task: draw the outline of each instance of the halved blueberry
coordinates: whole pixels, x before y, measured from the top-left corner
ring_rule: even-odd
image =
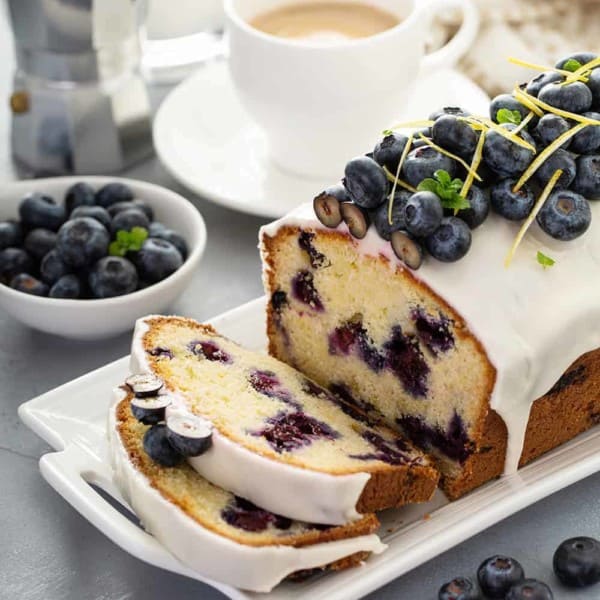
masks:
[[[212,446],[212,432],[213,428],[211,423],[197,416],[189,414],[173,414],[167,420],[167,438],[174,449],[184,456],[193,457],[198,456],[206,452]]]
[[[392,248],[396,256],[410,268],[416,270],[421,266],[424,256],[424,251],[421,243],[417,240],[409,233],[403,230],[392,232],[390,239]]]
[[[340,206],[340,210],[342,218],[352,236],[358,239],[361,239],[365,237],[370,224],[370,218],[368,212],[364,209],[353,203],[349,202],[343,202]]]
[[[345,188],[340,183],[322,192],[313,199],[313,209],[317,217],[322,224],[329,228],[336,228],[342,221],[342,216],[340,210],[340,201],[349,201],[349,197]]]
[[[462,577],[458,577],[441,586],[438,593],[438,600],[479,600],[480,598],[479,592],[476,586],[469,578]]]
[[[153,374],[149,373],[143,373],[141,374],[134,374],[129,376],[125,381],[126,384],[138,398],[142,398],[154,396],[163,388],[164,382],[159,378]]]
[[[168,467],[174,467],[178,465],[183,461],[184,457],[173,448],[167,438],[167,430],[165,424],[157,424],[149,428],[144,435],[143,440],[143,445],[144,449],[151,459],[163,466]]]
[[[152,425],[159,423],[165,420],[165,413],[166,409],[171,403],[171,398],[167,395],[159,395],[148,397],[134,397],[131,401],[131,410],[134,417],[143,424]]]

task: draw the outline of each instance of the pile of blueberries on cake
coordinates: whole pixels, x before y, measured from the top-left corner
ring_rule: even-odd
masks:
[[[100,299],[128,294],[163,280],[179,268],[188,256],[187,244],[181,235],[155,220],[152,207],[141,199],[136,199],[130,187],[120,182],[109,183],[97,190],[84,181],[69,187],[62,204],[46,194],[37,192],[27,195],[21,202],[19,208],[19,220],[0,221],[0,282],[16,290],[33,295],[67,299]]]
[[[465,256],[471,247],[472,230],[483,224],[491,210],[510,221],[523,222],[533,213],[541,229],[553,238],[563,241],[574,240],[589,228],[592,216],[589,201],[600,200],[600,59],[592,53],[579,53],[560,59],[554,68],[541,73],[509,94],[502,94],[491,100],[489,117],[474,116],[459,107],[447,107],[430,115],[429,120],[397,126],[403,131],[420,126],[409,135],[388,129],[371,153],[348,161],[342,182],[325,190],[314,199],[314,211],[324,226],[334,228],[344,221],[353,237],[363,238],[372,222],[380,237],[391,242],[395,254],[412,269],[418,269],[427,253],[439,261],[454,262]]]

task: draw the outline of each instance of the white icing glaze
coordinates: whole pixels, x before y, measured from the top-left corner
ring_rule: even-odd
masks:
[[[571,242],[558,242],[548,237],[535,224],[523,241],[510,267],[504,268],[504,258],[516,235],[519,226],[493,214],[474,232],[472,247],[466,257],[456,263],[445,264],[428,257],[413,275],[425,283],[457,310],[483,345],[490,360],[497,369],[497,378],[490,404],[505,421],[509,434],[505,473],[516,473],[522,449],[532,402],[546,393],[576,358],[600,346],[600,202],[592,203],[592,225],[582,237]],[[262,228],[260,234],[273,237],[283,225],[317,229],[326,229],[315,217],[311,204],[305,204],[283,218]],[[394,269],[401,264],[388,243],[371,227],[363,240],[355,240],[357,248],[364,254],[386,256]],[[538,250],[554,258],[557,263],[551,268],[545,269],[535,261]],[[343,222],[337,229],[348,232]]]
[[[132,464],[122,443],[116,427],[116,407],[123,397],[122,390],[115,390],[115,401],[109,412],[108,425],[108,439],[115,483],[148,532],[158,539],[165,547],[183,563],[208,578],[243,589],[259,592],[268,592],[288,575],[298,570],[308,569],[324,565],[361,551],[368,551],[379,555],[386,547],[375,534],[361,536],[299,548],[279,545],[256,547],[241,544],[217,534],[203,527],[176,506],[164,498]]]
[[[333,475],[297,467],[259,455],[230,440],[215,427],[212,438],[212,447],[203,455],[188,459],[191,466],[208,480],[218,486],[231,491],[270,511],[296,520],[325,524],[343,524],[361,517],[355,507],[370,476],[367,472],[344,475]],[[143,337],[148,328],[145,319],[153,317],[143,317],[136,322],[131,349],[130,369],[133,374],[151,371],[143,345]],[[167,408],[166,418],[175,411],[179,412],[187,410],[185,399],[173,393],[173,403]]]

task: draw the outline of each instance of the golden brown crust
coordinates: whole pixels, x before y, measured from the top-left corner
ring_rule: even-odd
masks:
[[[522,467],[543,454],[557,447],[594,426],[600,424],[600,348],[584,355],[573,363],[553,388],[545,395],[534,402],[532,406],[519,466]],[[446,479],[441,482],[441,487],[449,498],[453,500],[458,498],[486,482],[503,474],[508,435],[504,422],[497,413],[491,410],[488,416],[480,449],[468,460],[470,469],[464,471],[460,477],[450,480]]]
[[[400,506],[410,502],[424,502],[430,499],[436,489],[439,477],[437,471],[430,465],[389,465],[381,462],[377,462],[352,471],[339,471],[334,475],[343,475],[348,473],[365,472],[370,473],[371,477],[364,489],[357,505],[358,512],[363,514]],[[143,345],[146,350],[153,348],[157,345],[156,338],[158,328],[164,325],[169,325],[175,320],[204,333],[219,335],[212,326],[181,317],[152,317],[145,320],[150,327],[143,337]],[[161,376],[160,360],[148,357],[156,373]],[[243,445],[241,441],[234,438],[223,428],[219,428],[219,433],[227,437],[235,443]],[[261,456],[273,460],[278,460],[278,455],[261,452]],[[411,488],[406,490],[405,483],[411,481]],[[300,464],[294,464],[298,468],[307,468]],[[165,385],[169,385],[167,377]]]
[[[172,468],[163,467],[151,460],[145,452],[140,451],[139,430],[136,425],[137,433],[133,431],[131,425],[136,422],[130,410],[131,393],[125,390],[128,394],[118,405],[116,411],[117,429],[122,443],[136,469],[148,479],[150,485],[168,501],[177,506],[193,520],[203,527],[243,545],[257,546],[274,545],[287,545],[295,547],[300,547],[371,534],[379,528],[379,522],[375,514],[367,514],[358,520],[342,526],[332,527],[326,530],[312,529],[306,532],[293,536],[279,538],[274,542],[256,541],[245,539],[241,536],[229,535],[217,530],[214,524],[209,521],[202,521],[189,512],[185,496],[173,494],[163,478]],[[189,471],[193,476],[200,477],[190,466],[185,463],[175,468]]]

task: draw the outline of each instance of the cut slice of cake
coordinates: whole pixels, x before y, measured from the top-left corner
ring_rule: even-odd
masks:
[[[560,265],[546,271],[533,260],[518,257],[508,270],[503,267],[504,256],[515,236],[515,225],[492,215],[476,233],[477,249],[452,266],[429,258],[417,272],[406,267],[396,256],[390,244],[371,227],[361,240],[353,237],[345,223],[326,228],[317,218],[309,204],[261,230],[264,281],[268,299],[268,331],[270,353],[372,415],[382,415],[388,425],[404,432],[420,448],[432,454],[441,473],[443,490],[453,499],[496,476],[508,473],[600,421],[600,351],[600,329],[594,325],[600,317],[598,238],[591,230],[579,245],[561,250]],[[523,245],[534,258],[538,241],[525,239]],[[551,387],[568,368],[564,386]]]
[[[212,447],[201,455],[188,458],[189,463],[209,481],[278,514],[313,523],[340,524],[359,518],[361,514],[429,499],[436,488],[438,475],[428,458],[397,432],[371,421],[365,413],[324,389],[293,368],[268,355],[247,350],[217,333],[212,327],[185,318],[152,316],[137,321],[132,348],[132,373],[153,373],[163,382],[173,401],[166,409],[166,421],[189,412],[208,421],[213,428]]]
[[[358,565],[372,553],[379,553],[386,548],[374,533],[379,525],[376,516],[369,514],[347,525],[331,527],[294,521],[259,508],[253,504],[209,483],[185,462],[175,467],[165,467],[152,460],[144,449],[143,438],[149,427],[136,420],[131,411],[132,393],[119,388],[109,414],[108,434],[115,481],[123,495],[146,529],[182,562],[208,578],[237,587],[258,592],[267,592],[286,577],[314,570],[338,570]]]

